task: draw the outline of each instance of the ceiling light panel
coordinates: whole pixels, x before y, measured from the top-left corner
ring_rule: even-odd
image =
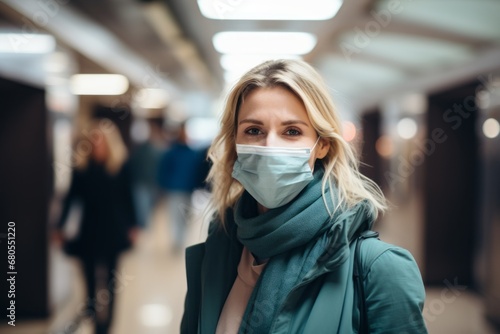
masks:
[[[317,64],[318,69],[325,79],[328,86],[334,91],[341,95],[346,94],[352,97],[363,98],[367,93],[371,93],[377,89],[383,89],[403,82],[406,78],[404,72],[399,71],[396,67],[383,66],[359,60],[349,61],[342,57],[334,56],[327,56],[321,58]]]
[[[70,89],[73,94],[78,95],[120,95],[124,93],[128,90],[129,84],[127,79],[125,76],[116,74],[76,74],[71,77],[70,82]]]
[[[342,5],[342,0],[310,0],[306,1],[302,0],[254,0],[250,1],[240,0],[223,1],[219,0],[198,0],[198,5],[201,12],[204,16],[211,19],[228,20],[326,20],[335,16]]]
[[[277,55],[255,54],[223,54],[220,59],[220,63],[225,72],[225,78],[226,82],[234,82],[245,73],[254,67],[264,62],[269,60],[284,59],[302,59],[302,57],[295,55]]]
[[[376,12],[386,11],[386,13],[392,8],[392,13],[391,18],[402,22],[406,21],[454,32],[466,36],[482,39],[486,39],[500,41],[500,21],[499,17],[500,9],[500,1],[496,0],[455,0],[452,2],[447,1],[425,0],[400,2],[395,13],[393,7],[394,0],[384,0],[378,2],[375,8]]]
[[[301,55],[309,53],[315,47],[317,40],[315,35],[302,32],[219,32],[213,36],[213,44],[215,49],[220,53],[235,54],[286,54]]]
[[[301,59],[302,57],[295,55],[286,54],[280,55],[254,54],[226,54],[221,56],[220,63],[223,69],[227,71],[231,71],[248,70],[257,65],[263,62],[268,60],[285,59]]]
[[[49,53],[54,51],[56,47],[56,42],[54,37],[50,35],[40,34],[26,34],[4,33],[0,33],[0,53],[19,53],[42,54]]]
[[[344,35],[339,45],[346,57],[351,56],[372,56],[392,62],[396,65],[402,65],[408,67],[419,68],[431,71],[437,68],[443,68],[470,60],[475,55],[469,47],[459,44],[428,38],[389,33],[382,33],[373,37],[366,35],[362,36],[360,31]]]

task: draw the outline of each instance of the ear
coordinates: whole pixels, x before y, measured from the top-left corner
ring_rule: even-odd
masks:
[[[316,151],[316,159],[320,159],[324,158],[327,154],[329,150],[330,146],[330,143],[328,139],[324,138],[320,138],[320,140],[318,143],[318,148]]]

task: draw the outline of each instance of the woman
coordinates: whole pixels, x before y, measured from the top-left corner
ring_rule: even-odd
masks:
[[[65,199],[61,216],[58,225],[57,238],[63,241],[66,252],[82,260],[87,291],[87,295],[85,315],[92,317],[95,321],[96,333],[107,333],[113,314],[115,279],[114,275],[118,258],[121,252],[129,248],[137,232],[137,224],[132,199],[129,168],[127,162],[127,150],[122,140],[118,129],[107,118],[100,121],[93,121],[81,132],[88,134],[77,142],[75,156],[76,163],[69,191]],[[71,205],[77,202],[82,205],[82,214],[79,232],[74,239],[64,241],[61,232],[67,220]],[[104,288],[96,292],[97,281],[95,269],[99,266],[104,266],[107,273],[106,281],[102,284]]]
[[[208,178],[212,185],[215,216],[205,243],[189,248],[186,253],[188,288],[181,331],[189,333],[357,333],[365,316],[369,333],[426,333],[422,310],[425,294],[419,270],[409,252],[373,238],[365,241],[358,254],[363,267],[362,284],[364,295],[361,303],[357,302],[353,272],[357,236],[371,227],[378,214],[386,209],[384,197],[376,185],[358,172],[358,163],[352,149],[341,135],[341,124],[323,81],[312,67],[302,61],[278,60],[261,64],[243,76],[229,94],[222,119],[221,131],[212,144],[209,155],[213,165]]]

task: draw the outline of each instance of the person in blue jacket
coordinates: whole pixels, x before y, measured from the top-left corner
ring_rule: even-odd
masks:
[[[173,251],[176,253],[184,249],[186,240],[187,225],[191,211],[191,197],[195,189],[201,187],[200,176],[200,167],[204,159],[203,151],[193,149],[188,144],[188,139],[186,131],[186,122],[182,122],[179,126],[177,136],[173,143],[161,155],[158,168],[158,181],[160,188],[166,193],[167,206],[167,210],[173,234]]]
[[[309,64],[297,60],[276,60],[263,63],[242,76],[229,93],[221,121],[221,128],[208,153],[212,164],[208,179],[211,183],[213,216],[206,242],[187,248],[186,259],[188,288],[181,328],[182,333],[391,333],[427,333],[422,313],[425,292],[420,273],[414,259],[408,251],[373,238],[365,240],[356,251],[360,235],[371,228],[378,215],[386,209],[384,196],[374,182],[359,173],[357,159],[350,145],[342,137],[340,120],[322,78]],[[358,275],[362,293],[353,279],[354,269],[359,267]]]

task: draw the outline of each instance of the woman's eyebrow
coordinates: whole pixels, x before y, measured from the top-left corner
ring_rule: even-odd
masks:
[[[290,121],[285,121],[280,124],[285,125],[289,125],[298,124],[296,123],[302,124],[308,127],[310,126],[305,122],[301,120],[288,120]]]
[[[281,125],[285,125],[302,124],[308,127],[310,126],[305,122],[301,120],[289,120],[281,123]],[[262,121],[254,119],[243,119],[237,124],[239,125],[243,123],[249,123],[254,124],[261,125],[265,124]]]
[[[254,124],[261,125],[265,124],[263,122],[255,119],[245,119],[241,120],[238,124],[239,125],[243,123],[249,123]]]

